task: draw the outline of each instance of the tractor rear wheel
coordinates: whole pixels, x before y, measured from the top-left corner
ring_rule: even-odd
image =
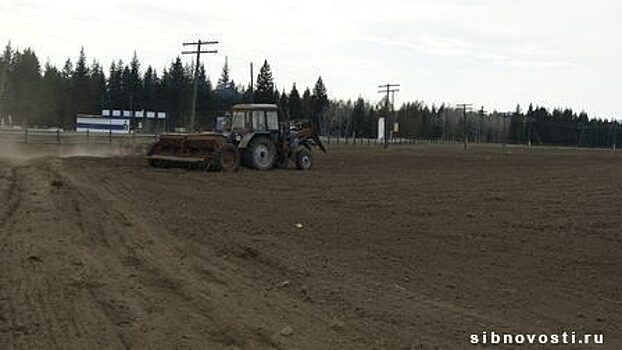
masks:
[[[228,143],[222,146],[216,153],[216,157],[217,164],[219,169],[226,172],[235,172],[239,169],[241,158],[240,153],[237,147],[232,144]]]
[[[295,156],[295,161],[297,169],[302,170],[310,170],[313,164],[313,161],[311,152],[307,149],[303,147],[301,147],[296,151]]]
[[[250,146],[247,150],[250,162],[250,166],[254,169],[262,171],[271,169],[274,165],[277,159],[277,155],[276,148],[274,144],[269,138],[265,137],[258,137],[251,142]]]

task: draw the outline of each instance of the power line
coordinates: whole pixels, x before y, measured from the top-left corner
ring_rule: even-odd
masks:
[[[218,41],[203,41],[199,40],[196,42],[184,42],[182,46],[194,46],[197,48],[195,50],[187,51],[182,51],[182,54],[196,54],[194,81],[191,115],[190,125],[189,128],[191,132],[194,131],[195,126],[196,114],[196,106],[198,91],[198,78],[200,62],[200,54],[214,54],[219,52],[216,50],[202,50],[201,47],[203,45],[211,45],[218,44]]]
[[[389,144],[388,141],[389,132],[388,131],[388,123],[389,115],[393,116],[394,110],[394,93],[399,91],[400,84],[384,84],[377,87],[384,90],[378,91],[378,93],[386,93],[386,97],[385,106],[386,115],[384,119],[384,148],[387,149]],[[390,98],[391,94],[393,94],[393,103],[391,103],[391,110],[389,110]]]

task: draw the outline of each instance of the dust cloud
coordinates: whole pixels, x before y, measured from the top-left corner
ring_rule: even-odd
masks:
[[[105,145],[54,145],[32,144],[16,143],[8,142],[6,143],[0,143],[0,159],[13,163],[18,163],[28,161],[33,159],[54,157],[59,158],[82,157],[113,157],[137,155],[141,154],[143,150],[139,148],[129,147],[121,144]]]

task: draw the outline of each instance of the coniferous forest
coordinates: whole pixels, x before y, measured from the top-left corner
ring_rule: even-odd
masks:
[[[34,127],[58,127],[70,130],[74,128],[76,114],[100,115],[102,109],[163,111],[167,113],[167,130],[188,125],[191,113],[194,76],[194,66],[182,63],[179,56],[160,72],[151,66],[142,64],[136,54],[129,60],[116,60],[106,67],[96,60],[89,60],[83,48],[75,61],[67,59],[62,68],[40,61],[33,49],[15,50],[9,42],[0,56],[0,118],[5,124]],[[466,113],[449,105],[431,106],[419,101],[412,101],[395,108],[393,116],[400,127],[393,137],[451,141],[463,140],[466,134],[471,142],[526,143],[545,145],[600,147],[613,147],[622,141],[622,131],[617,121],[592,118],[584,112],[577,112],[570,109],[550,109],[531,105],[524,109],[519,106],[512,112],[487,111],[475,109]],[[217,116],[223,115],[232,105],[240,103],[276,103],[289,118],[311,120],[322,135],[331,137],[376,138],[378,118],[388,114],[385,99],[375,103],[360,98],[353,100],[331,99],[320,76],[311,88],[294,85],[281,90],[276,88],[270,65],[267,60],[262,64],[253,87],[233,81],[229,66],[225,63],[218,79],[214,83],[207,75],[203,64],[199,68],[197,111],[197,126],[203,130],[211,129]]]

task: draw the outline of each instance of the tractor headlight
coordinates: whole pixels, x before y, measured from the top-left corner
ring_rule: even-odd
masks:
[[[238,142],[240,142],[242,138],[243,137],[239,134],[236,134],[235,136],[235,140]]]

